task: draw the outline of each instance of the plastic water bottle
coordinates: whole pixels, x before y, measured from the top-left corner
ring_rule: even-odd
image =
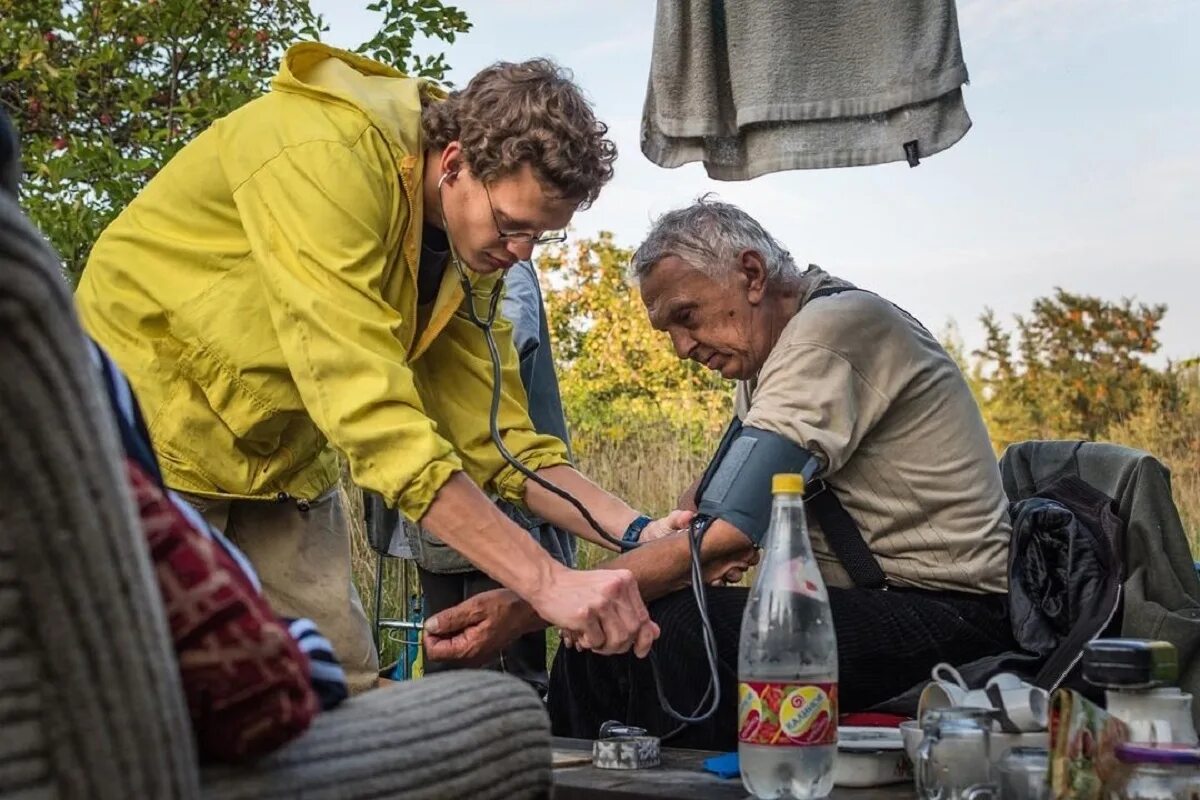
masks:
[[[837,744],[837,645],[827,591],[812,552],[803,505],[804,478],[796,474],[776,474],[773,479],[773,507],[763,558],[744,613],[739,646],[739,761],[743,784],[757,798],[824,798],[832,790]]]

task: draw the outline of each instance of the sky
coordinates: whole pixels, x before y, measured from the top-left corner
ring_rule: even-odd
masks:
[[[667,171],[649,162],[639,151],[638,134],[651,55],[655,5],[651,0],[457,0],[474,27],[454,43],[421,42],[417,52],[445,52],[456,86],[493,61],[548,56],[571,70],[620,149],[614,178],[592,208],[575,216],[573,235],[611,231],[620,246],[637,246],[655,216],[711,191],[745,209],[785,244],[799,264],[813,263],[893,300],[937,331],[953,320],[969,349],[983,344],[979,314],[990,307],[1006,322],[1058,287],[1074,292],[1169,306],[1161,331],[1162,350],[1155,364],[1200,354],[1200,0],[958,0],[961,41],[971,80],[963,93],[974,126],[958,144],[910,169],[904,162],[842,169],[789,171],[742,182],[710,181],[699,163]],[[323,40],[349,49],[370,38],[379,18],[362,2],[312,0],[330,28]]]

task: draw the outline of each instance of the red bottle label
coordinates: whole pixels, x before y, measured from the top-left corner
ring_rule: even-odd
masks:
[[[747,681],[739,683],[739,742],[751,744],[777,746],[812,746],[837,744],[837,683],[803,684]]]

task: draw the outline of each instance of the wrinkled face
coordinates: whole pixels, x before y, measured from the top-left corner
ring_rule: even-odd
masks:
[[[764,278],[761,273],[761,260],[756,252],[742,254],[743,261],[752,261],[748,268],[731,271],[724,279],[712,278],[676,256],[669,256],[658,262],[641,282],[641,295],[653,327],[669,334],[678,358],[694,360],[730,379],[749,380],[759,371],[769,349],[769,332],[764,329],[765,318],[761,311]]]
[[[439,191],[444,224],[458,254],[466,266],[478,273],[485,274],[507,269],[518,261],[530,259],[537,239],[558,233],[566,229],[577,207],[577,202],[551,196],[538,181],[532,168],[526,163],[516,172],[486,184],[479,180],[466,165],[457,143],[453,142],[443,150],[440,165],[445,178]]]

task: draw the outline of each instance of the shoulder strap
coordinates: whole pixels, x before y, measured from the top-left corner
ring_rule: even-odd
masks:
[[[834,286],[816,290],[809,296],[808,301],[814,300],[839,294],[850,291],[860,291],[874,294],[873,292],[854,286]],[[890,301],[886,301],[920,327],[928,332],[928,329],[913,315],[901,307]]]
[[[808,301],[839,294],[848,291],[865,291],[857,287],[849,286],[831,286],[814,291],[809,297]]]
[[[819,524],[828,543],[856,587],[866,589],[886,589],[886,576],[871,551],[854,520],[846,510],[832,490],[822,479],[810,483],[805,495],[805,501]]]

